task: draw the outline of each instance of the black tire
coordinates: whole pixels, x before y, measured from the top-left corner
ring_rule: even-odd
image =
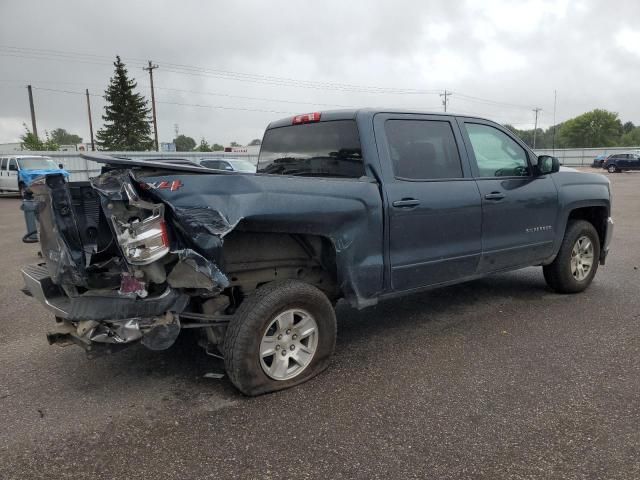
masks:
[[[243,301],[230,323],[225,334],[224,349],[225,369],[232,383],[245,395],[253,396],[284,389],[300,384],[312,378],[327,368],[335,347],[336,335],[336,321],[334,309],[327,296],[314,286],[295,280],[287,280],[269,283],[261,287]],[[265,331],[277,315],[291,308],[303,309],[312,315],[318,327],[318,341],[314,356],[308,366],[296,376],[287,380],[274,380],[265,373],[260,362],[260,344]]]
[[[598,234],[594,226],[589,222],[582,220],[571,220],[568,224],[561,247],[554,261],[550,264],[543,267],[544,278],[549,286],[558,293],[577,293],[586,289],[591,283],[598,269],[600,252],[600,242]],[[582,281],[575,278],[571,271],[571,265],[572,251],[576,242],[583,236],[588,237],[593,246],[593,262],[590,270],[587,275]]]
[[[616,173],[618,170],[616,166],[614,165],[609,165],[607,168],[608,172],[611,173]]]

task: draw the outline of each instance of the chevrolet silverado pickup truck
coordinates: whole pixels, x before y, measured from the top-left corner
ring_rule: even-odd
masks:
[[[336,341],[335,303],[341,300],[362,309],[383,300],[529,266],[541,266],[549,288],[561,293],[577,293],[588,287],[607,255],[612,229],[609,179],[601,175],[561,168],[554,156],[537,156],[510,131],[489,120],[454,115],[388,110],[361,109],[309,113],[273,122],[266,129],[255,174],[207,170],[200,167],[86,154],[86,158],[103,163],[102,173],[88,182],[67,182],[62,174],[44,176],[31,186],[39,202],[40,240],[44,263],[23,268],[26,291],[56,315],[56,328],[47,334],[50,343],[77,343],[92,356],[139,343],[155,351],[170,348],[182,330],[194,329],[197,341],[208,353],[222,357],[230,380],[243,394],[256,395],[289,387],[310,379],[327,367]]]

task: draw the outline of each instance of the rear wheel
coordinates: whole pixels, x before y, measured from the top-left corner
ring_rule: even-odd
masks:
[[[614,165],[609,165],[607,169],[609,173],[614,173],[618,171],[617,167]]]
[[[576,293],[585,290],[591,283],[597,271],[600,253],[600,243],[598,234],[593,225],[585,220],[573,220],[568,224],[563,241],[557,256],[551,264],[543,267],[544,278],[549,286],[560,293]]]
[[[231,381],[242,393],[252,396],[288,388],[309,380],[327,367],[335,346],[336,332],[335,314],[331,303],[324,293],[313,286],[300,281],[288,280],[264,285],[243,301],[226,331],[224,345],[225,368]]]

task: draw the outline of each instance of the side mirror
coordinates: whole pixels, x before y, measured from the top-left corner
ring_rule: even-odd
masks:
[[[546,155],[540,155],[537,159],[537,169],[539,174],[541,175],[554,173],[559,171],[560,167],[560,163],[557,157]]]
[[[64,169],[64,165],[62,163],[58,163],[60,164],[58,165],[60,169]]]

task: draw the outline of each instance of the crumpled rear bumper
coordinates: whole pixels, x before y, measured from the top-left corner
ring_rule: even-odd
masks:
[[[47,333],[49,343],[65,344],[76,343],[89,352],[100,346],[109,351],[116,347],[132,343],[139,340],[148,348],[155,350],[162,350],[171,346],[177,337],[181,328],[178,316],[173,314],[183,312],[189,301],[189,297],[169,287],[160,295],[141,299],[134,296],[124,296],[113,293],[98,294],[90,292],[76,297],[70,297],[58,286],[53,283],[45,265],[30,265],[22,269],[26,293],[36,299],[56,316],[58,321],[55,331]]]
[[[90,291],[83,295],[72,297],[67,296],[62,289],[53,283],[45,265],[31,265],[23,268],[22,273],[27,290],[48,309],[52,311],[57,317],[71,321],[93,320],[97,321],[112,320],[122,320],[136,317],[147,318],[162,315],[167,311],[180,312],[185,308],[189,300],[189,296],[169,287],[160,295],[143,299],[132,296],[125,296],[117,294],[95,294]]]

